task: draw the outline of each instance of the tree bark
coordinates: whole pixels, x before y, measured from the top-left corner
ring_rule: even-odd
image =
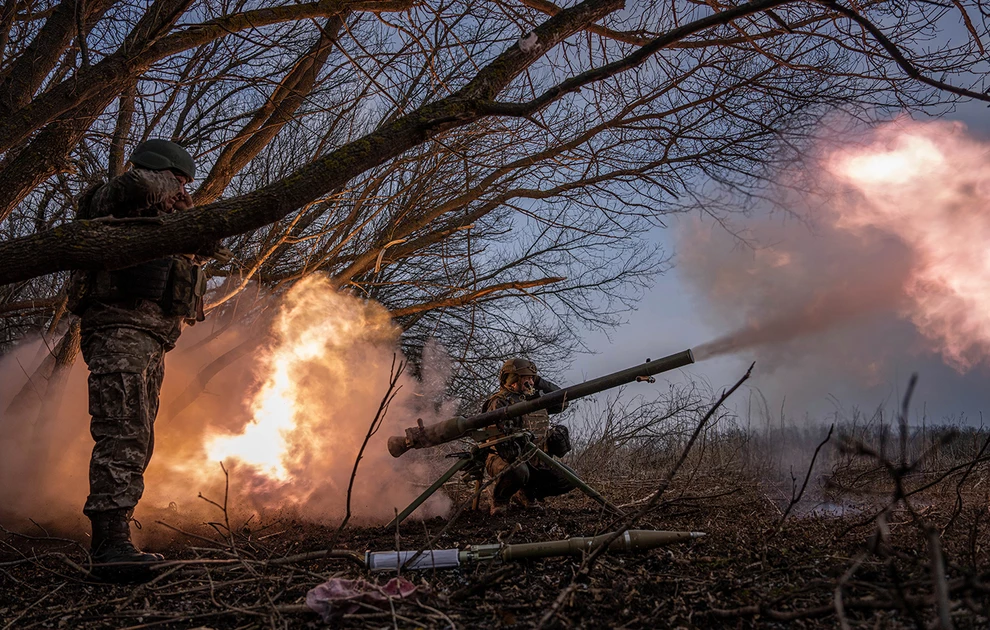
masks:
[[[246,232],[274,222],[369,169],[387,161],[447,130],[469,124],[485,116],[492,99],[544,52],[551,49],[568,36],[622,6],[622,0],[587,0],[576,6],[562,11],[534,30],[543,45],[538,51],[524,52],[514,44],[481,70],[465,87],[448,97],[424,106],[333,152],[298,170],[286,178],[248,194],[156,220],[78,221],[0,244],[0,285],[65,269],[121,268],[169,254],[197,251],[222,238]]]

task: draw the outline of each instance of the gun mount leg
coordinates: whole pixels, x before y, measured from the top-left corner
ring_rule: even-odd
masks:
[[[476,479],[474,485],[474,494],[471,509],[476,512],[479,508],[482,486],[482,479]]]
[[[534,453],[537,457],[560,473],[585,494],[600,504],[618,515],[624,515],[624,512],[606,499],[599,493],[587,484],[570,468],[561,462],[558,461],[540,449],[536,448]]]
[[[392,529],[411,514],[441,487],[458,472],[472,462],[472,458],[465,458],[460,459],[429,487],[422,493],[391,521],[386,527],[386,529]]]

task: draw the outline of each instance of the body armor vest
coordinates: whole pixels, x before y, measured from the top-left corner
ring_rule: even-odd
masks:
[[[158,304],[165,315],[200,321],[204,320],[203,303],[206,287],[206,277],[202,265],[196,265],[183,255],[149,261],[122,269],[110,271],[75,270],[70,276],[67,307],[73,313],[80,316],[94,300],[108,304],[127,303],[135,304],[139,300],[148,300]],[[84,195],[80,202],[79,217],[92,217],[90,203],[99,187],[94,187]]]
[[[203,298],[206,287],[206,276],[201,265],[194,264],[182,257],[155,260],[116,271],[95,271],[77,270],[72,273],[68,293],[68,309],[80,317],[92,301],[97,301],[110,304],[148,300],[158,304],[166,316],[172,316],[203,321]]]
[[[522,429],[528,430],[534,434],[534,443],[541,447],[546,439],[550,424],[549,413],[545,408],[518,417],[510,419],[500,424],[497,428],[504,433],[509,433]],[[527,400],[527,396],[502,389],[491,397],[483,407],[485,411],[507,406]]]
[[[537,410],[528,414],[507,420],[497,425],[497,429],[501,432],[507,434],[523,429],[530,431],[534,435],[533,442],[538,448],[545,450],[547,437],[550,425],[549,414],[546,410]],[[484,407],[486,411],[506,406],[526,400],[526,396],[503,389],[488,399]],[[510,441],[496,446],[495,451],[490,457],[497,456],[508,462],[512,462],[521,455],[521,446],[514,441]],[[534,457],[527,462],[536,467],[545,467],[544,463]]]

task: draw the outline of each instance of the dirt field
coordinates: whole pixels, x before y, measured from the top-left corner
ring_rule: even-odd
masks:
[[[365,607],[333,620],[332,627],[403,628],[482,627],[765,628],[926,628],[938,623],[940,600],[954,628],[987,628],[989,623],[987,506],[974,504],[979,488],[965,490],[962,510],[957,510],[956,483],[911,495],[912,514],[902,505],[874,519],[880,501],[812,500],[796,504],[782,528],[778,527],[790,491],[725,475],[695,476],[690,485],[676,484],[663,495],[669,499],[636,527],[707,532],[705,538],[636,555],[606,555],[585,573],[579,556],[517,563],[472,565],[453,570],[402,573],[421,591],[417,600],[394,600],[383,609]],[[111,587],[87,577],[83,550],[70,542],[5,534],[0,541],[0,628],[271,628],[326,627],[327,623],[303,605],[307,591],[330,577],[367,578],[382,585],[395,573],[371,574],[346,561],[322,559],[275,564],[266,560],[326,549],[334,528],[276,520],[261,527],[234,527],[233,543],[205,527],[188,536],[176,533],[171,543],[155,550],[190,563],[173,566],[148,585]],[[592,502],[575,493],[547,504],[546,510],[516,510],[492,519],[484,512],[466,512],[445,532],[446,520],[406,521],[400,533],[401,548],[416,549],[435,536],[434,548],[462,547],[468,544],[553,540],[608,531],[612,521]],[[397,532],[357,527],[344,532],[335,547],[356,550],[394,550]],[[930,545],[919,523],[931,524],[945,554],[945,578],[933,577]],[[617,503],[636,501],[648,494],[641,483],[609,484],[602,490]]]

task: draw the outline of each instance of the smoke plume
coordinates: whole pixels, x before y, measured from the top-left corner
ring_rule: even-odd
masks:
[[[817,377],[827,380],[841,370],[845,380],[871,386],[894,376],[890,370],[907,368],[934,357],[960,374],[990,364],[990,257],[987,253],[990,231],[990,145],[970,138],[962,124],[939,122],[922,123],[899,119],[879,127],[860,141],[819,146],[818,172],[801,174],[802,188],[783,186],[778,201],[793,211],[791,218],[764,218],[747,225],[751,246],[741,245],[722,231],[693,223],[683,229],[680,270],[711,311],[714,325],[736,331],[695,349],[699,358],[748,350],[767,371],[817,365]]]
[[[393,363],[403,360],[397,349],[398,331],[382,306],[337,293],[321,278],[302,281],[284,297],[271,324],[251,329],[209,320],[184,331],[176,349],[166,355],[166,374],[158,417],[154,458],[146,474],[146,489],[136,517],[178,524],[218,520],[219,510],[200,496],[228,506],[234,517],[278,515],[318,522],[336,522],[344,515],[347,489],[356,455],[386,392]],[[38,341],[24,344],[0,362],[0,410],[7,410],[0,425],[0,516],[8,522],[35,520],[67,530],[76,529],[88,490],[88,461],[93,442],[88,434],[86,370],[80,356],[73,367],[58,414],[39,418],[41,403],[10,405],[19,392],[38,390],[44,397],[44,384],[27,381],[47,353],[47,345]],[[415,484],[432,481],[434,461],[418,453],[394,460],[387,452],[385,440],[422,417],[427,424],[442,419],[451,410],[434,408],[447,375],[432,372],[427,384],[403,374],[383,424],[367,446],[355,480],[351,507],[353,523],[374,523],[387,521],[422,490]],[[418,512],[426,517],[446,512],[449,502],[439,493]]]

